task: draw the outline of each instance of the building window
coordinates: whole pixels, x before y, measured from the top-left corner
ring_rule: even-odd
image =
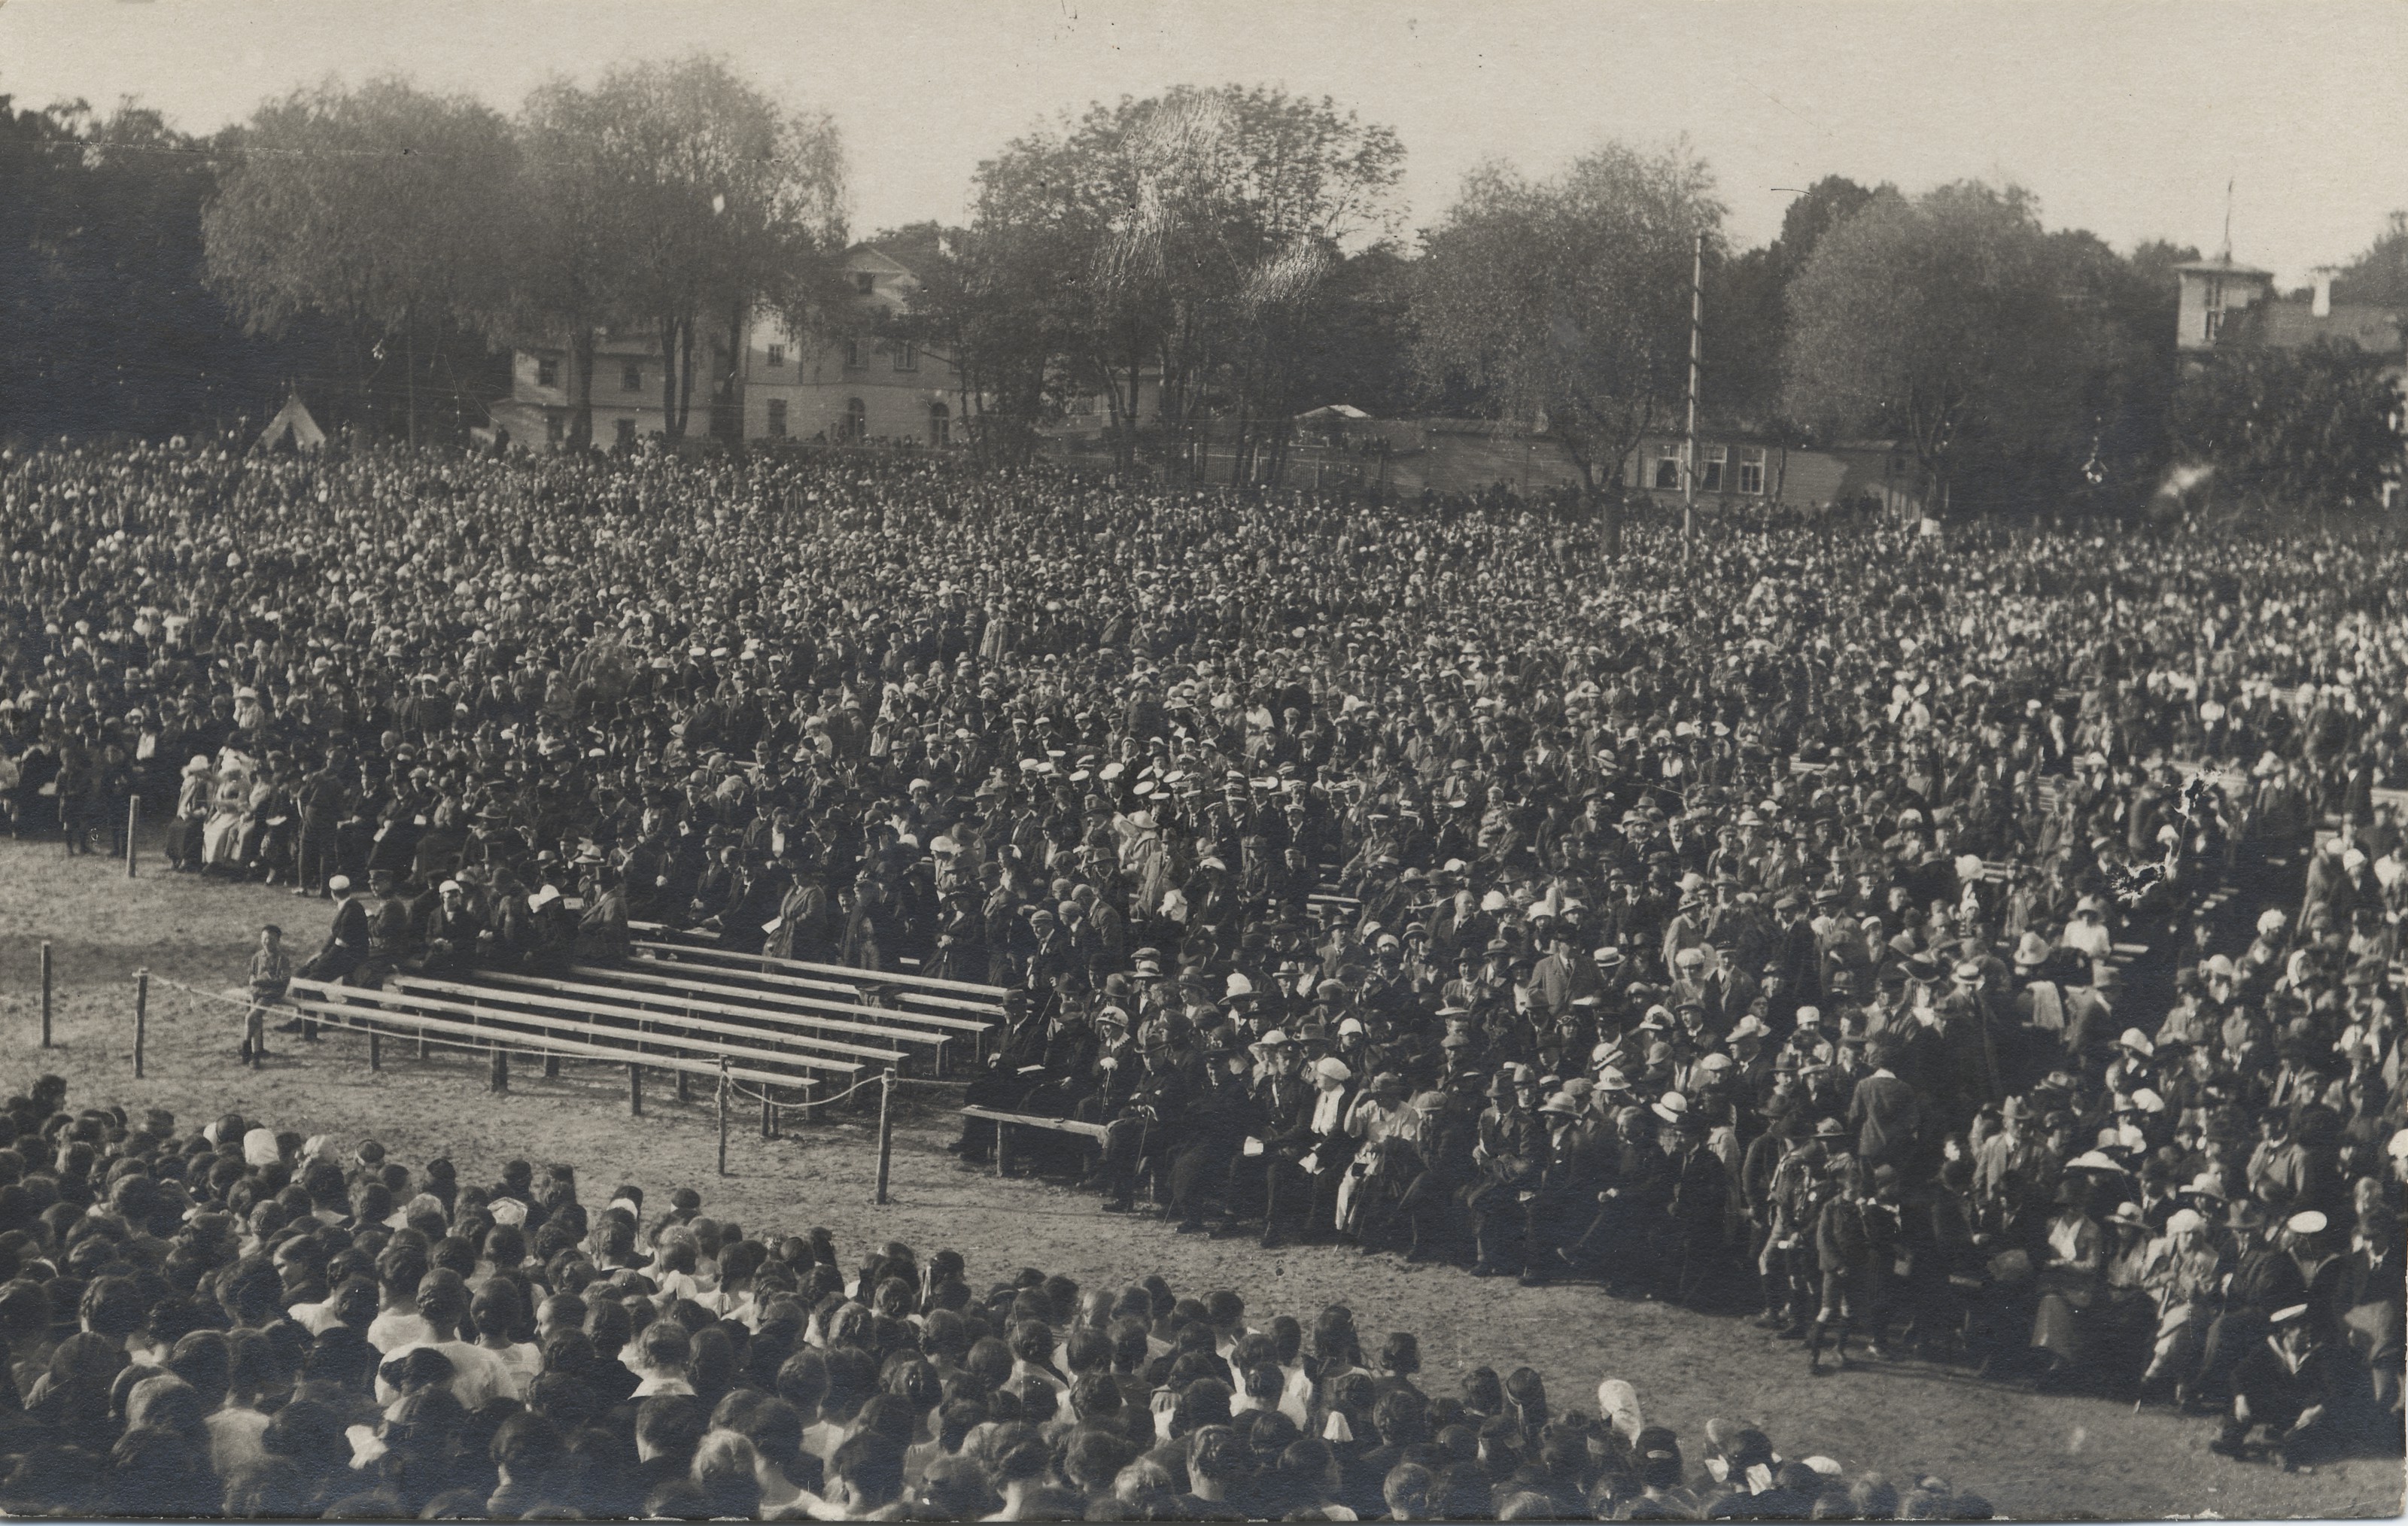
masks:
[[[766,364],[772,368],[782,368],[786,363],[786,347],[781,343],[771,343],[767,346]]]
[[[847,338],[844,347],[844,364],[849,369],[859,369],[865,364],[864,361],[862,342],[859,338]]]
[[[847,401],[843,426],[842,438],[846,443],[859,443],[867,438],[867,406],[861,398],[853,397]]]
[[[874,272],[862,271],[853,273],[854,282],[858,292],[864,294],[874,293],[876,278]]]
[[[1680,457],[1676,454],[1667,454],[1657,457],[1655,465],[1653,486],[1656,491],[1679,491],[1681,486],[1682,465]]]
[[[617,444],[624,447],[632,445],[636,438],[636,421],[631,418],[620,418],[615,422],[615,436]]]
[[[622,365],[622,390],[627,392],[640,392],[643,388],[642,368],[640,363],[627,362]]]
[[[916,371],[916,347],[906,341],[896,347],[894,352],[893,368],[898,372]]]
[[[1701,459],[1698,486],[1700,492],[1714,492],[1723,491],[1728,452],[1727,447],[1719,446],[1701,446]]]
[[[1736,471],[1736,488],[1739,492],[1749,494],[1762,494],[1765,491],[1766,450],[1759,448],[1743,448],[1739,453]]]
[[[785,438],[788,433],[787,404],[784,399],[772,399],[767,402],[767,432],[771,438]]]
[[[538,357],[537,365],[537,385],[545,388],[557,387],[559,379],[559,364],[556,357]]]
[[[939,402],[929,405],[929,441],[932,446],[941,448],[950,445],[950,411],[945,404]]]

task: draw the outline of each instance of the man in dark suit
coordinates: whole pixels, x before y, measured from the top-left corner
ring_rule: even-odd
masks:
[[[1266,1244],[1276,1243],[1276,1207],[1282,1176],[1297,1176],[1297,1164],[1310,1149],[1309,1135],[1313,1102],[1312,1090],[1298,1074],[1297,1048],[1283,1031],[1273,1029],[1255,1047],[1261,1069],[1254,1089],[1256,1135],[1263,1147],[1259,1156],[1241,1157],[1232,1170],[1231,1220],[1246,1216],[1253,1207],[1251,1188],[1259,1184],[1264,1206]],[[1259,1169],[1248,1171],[1250,1162]]]
[[[1877,1039],[1868,1047],[1867,1057],[1874,1069],[1856,1083],[1849,1105],[1848,1123],[1857,1131],[1857,1157],[1868,1168],[1887,1162],[1905,1170],[1910,1165],[1920,1134],[1922,1105],[1916,1091],[1889,1068],[1894,1053],[1888,1042]]]

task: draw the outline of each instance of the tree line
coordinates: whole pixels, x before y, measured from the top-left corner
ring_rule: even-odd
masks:
[[[777,102],[715,58],[696,56],[545,84],[510,114],[391,78],[293,90],[208,140],[183,136],[149,111],[0,111],[0,423],[13,434],[180,428],[302,384],[339,421],[394,435],[457,437],[508,385],[507,347],[539,342],[566,351],[573,444],[586,444],[595,330],[638,329],[658,347],[666,433],[736,433],[734,360],[750,314],[774,311],[805,344],[873,332],[956,360],[968,435],[982,451],[1015,458],[1076,400],[1095,400],[1118,459],[1244,471],[1288,449],[1297,414],[1325,403],[1484,419],[1560,439],[1608,519],[1639,441],[1677,426],[1688,391],[1692,270],[1703,270],[1701,399],[1711,427],[1793,444],[1881,437],[1913,457],[1936,498],[1968,512],[2137,497],[2180,455],[2292,497],[2343,501],[2371,493],[2385,458],[2361,417],[2386,394],[2360,356],[2234,352],[2178,382],[2172,266],[2197,251],[2154,241],[2122,255],[2086,231],[2047,229],[2027,192],[1969,180],[1914,194],[1830,176],[1798,193],[1771,243],[1735,249],[1712,169],[1685,145],[1606,144],[1549,177],[1483,164],[1427,225],[1409,234],[1398,193],[1406,150],[1395,133],[1330,100],[1233,84],[1097,104],[1012,139],[975,169],[966,226],[915,225],[878,235],[922,282],[908,309],[884,316],[853,303],[836,268],[848,239],[845,150],[828,116]],[[2398,219],[2336,284],[2355,300],[2408,302],[2408,224]]]

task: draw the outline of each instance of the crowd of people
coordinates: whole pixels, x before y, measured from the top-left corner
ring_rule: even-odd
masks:
[[[633,1183],[590,1209],[571,1165],[509,1162],[483,1187],[440,1158],[411,1171],[374,1142],[305,1138],[231,1113],[189,1131],[165,1113],[65,1107],[65,1083],[46,1075],[0,1112],[0,1509],[13,1516],[409,1519],[1240,1520],[1668,1519],[1988,1519],[1988,1503],[1930,1476],[1894,1480],[1816,1455],[1781,1455],[1764,1431],[1715,1421],[1685,1448],[1618,1378],[1598,1384],[1595,1413],[1550,1399],[1541,1373],[1473,1368],[1452,1393],[1426,1382],[1412,1333],[1363,1331],[1347,1306],[1266,1318],[1232,1290],[1182,1298],[1162,1278],[1096,1290],[1030,1268],[978,1290],[960,1253],[885,1244],[847,1263],[827,1231],[765,1234],[710,1216],[691,1188],[652,1202]]]
[[[58,447],[6,460],[0,734],[20,824],[116,820],[118,791],[176,801],[168,854],[191,873],[267,878],[343,903],[312,973],[361,981],[422,960],[462,970],[609,956],[632,918],[703,931],[739,950],[983,981],[1012,991],[1012,1024],[973,1102],[1104,1123],[1104,1207],[1157,1204],[1180,1231],[1318,1240],[1712,1306],[1743,1294],[1814,1368],[1907,1353],[2221,1413],[2219,1447],[2295,1460],[2397,1440],[2401,1389],[2401,980],[2408,551],[2386,538],[1898,523],[1633,525],[1615,561],[1580,526],[1504,492],[1451,501],[1116,485],[1051,474],[773,455],[487,458],[375,451],[299,460],[161,447]]]

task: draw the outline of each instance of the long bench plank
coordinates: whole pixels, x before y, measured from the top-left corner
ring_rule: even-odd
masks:
[[[793,999],[814,1009],[873,1017],[890,1021],[904,1020],[967,1034],[982,1034],[994,1028],[995,1022],[934,1013],[843,1002],[826,997],[797,996]],[[781,984],[794,977],[712,963],[684,965],[695,976],[718,980],[741,979]],[[638,948],[653,948],[682,955],[704,955],[712,960],[737,960],[750,963],[751,956],[731,955],[690,946],[642,944]],[[654,958],[625,966],[609,966],[607,971],[614,977],[650,964],[658,968],[678,967],[679,962]]]
[[[363,1018],[436,1031],[475,1046],[489,1046],[497,1039],[523,1041],[564,1056],[617,1062],[637,1062],[655,1068],[715,1076],[719,1067],[717,1048],[697,1042],[680,1042],[676,1034],[631,1034],[627,1036],[661,1041],[699,1052],[694,1055],[654,1053],[579,1036],[580,1025],[538,1014],[497,1013],[442,999],[367,988],[345,987],[295,979],[293,989],[304,991],[292,1002],[296,1007],[342,1021]],[[817,1085],[817,1077],[730,1064],[728,1074],[740,1079],[779,1086]],[[774,1055],[768,1057],[780,1065],[845,1076],[857,1074],[862,1067],[849,1062]],[[534,1027],[538,1032],[523,1032],[493,1021],[495,1017]],[[611,1036],[617,1030],[601,1030],[596,1036]],[[309,990],[324,993],[322,999],[311,999]]]
[[[912,1026],[923,1021],[918,1015],[838,1004],[816,1004],[779,992],[664,973],[680,967],[664,963],[652,969],[639,966],[571,966],[570,975],[607,985],[615,982],[691,992],[716,1000],[726,999],[778,1020],[922,1044],[944,1044],[955,1035],[931,1024]],[[889,1022],[866,1022],[825,1015],[833,1011],[886,1015]],[[695,974],[720,975],[716,968],[700,968]],[[654,1000],[649,991],[639,994]]]
[[[706,963],[715,970],[724,968],[726,974],[762,981],[778,983],[798,990],[828,993],[825,999],[859,997],[864,985],[880,983],[872,979],[847,982],[791,975],[763,965],[796,963],[779,961],[770,956],[738,953],[698,943],[676,943],[639,939],[632,941],[639,958],[661,959],[665,954]],[[894,991],[900,1002],[983,1014],[993,1020],[1000,1020],[1004,1011],[1001,1002],[950,996],[898,987]]]
[[[713,1057],[706,1063],[715,1066],[716,1056],[745,1057],[760,1064],[854,1076],[863,1068],[858,1062],[816,1055],[793,1054],[662,1029],[618,1029],[509,1007],[476,1005],[405,991],[403,998],[494,1024],[522,1024],[548,1033],[566,1032],[584,1034],[587,1042],[623,1034],[630,1042],[631,1055],[647,1053],[646,1046],[665,1047],[695,1055]]]
[[[791,1034],[783,1031],[791,1025],[831,1029],[896,1041],[942,1046],[947,1036],[903,1027],[881,1027],[830,1019],[783,1006],[722,1002],[704,998],[712,988],[661,977],[626,974],[616,968],[579,966],[575,972],[605,978],[584,981],[511,974],[495,974],[485,977],[515,992],[521,989],[565,993],[599,993],[625,1003],[674,1005],[677,1013],[705,1011],[758,1020],[777,1037],[825,1047],[838,1046],[882,1058],[889,1050],[849,1045],[846,1040],[821,1039],[814,1034]],[[719,987],[726,994],[743,997],[747,992]],[[634,989],[639,981],[664,990]]]
[[[395,984],[406,990],[422,990],[496,1004],[522,1004],[595,1016],[610,1016],[646,1024],[669,1023],[735,1038],[769,1038],[831,1053],[853,1055],[895,1065],[906,1057],[899,1051],[799,1034],[770,1034],[756,1027],[747,1027],[678,1011],[654,1011],[610,1002],[576,999],[542,991],[455,984],[414,976],[395,977]],[[580,988],[570,982],[554,983],[571,990],[587,989],[601,996],[642,994],[612,991],[609,988]],[[712,1009],[715,1005],[676,998],[677,1006]],[[756,1050],[757,1055],[775,1051]]]
[[[872,984],[899,984],[986,996],[998,1001],[1007,993],[1004,988],[987,984],[958,981],[898,972],[872,971],[848,966],[786,959],[765,954],[735,956],[792,968],[848,977]],[[630,932],[668,934],[678,932],[662,923],[629,921]]]
[[[1021,1125],[1078,1134],[1101,1141],[1108,1137],[1108,1125],[1082,1120],[1013,1113],[974,1105],[960,1108],[962,1116],[1002,1124]]]

